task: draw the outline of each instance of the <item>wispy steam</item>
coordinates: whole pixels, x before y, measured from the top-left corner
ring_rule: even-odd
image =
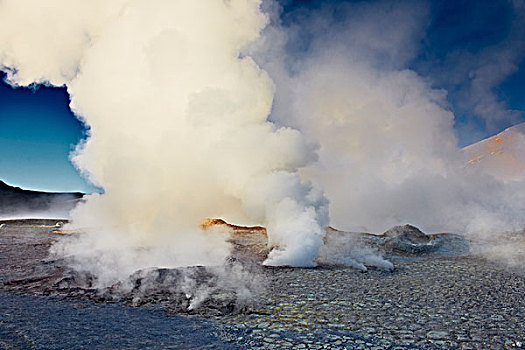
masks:
[[[429,232],[452,232],[495,235],[499,232],[519,230],[525,225],[524,187],[521,181],[506,182],[466,167],[467,160],[458,147],[454,127],[454,116],[448,106],[445,91],[433,89],[428,81],[405,66],[417,52],[417,42],[425,28],[426,9],[411,2],[378,1],[380,2],[334,5],[312,10],[301,9],[299,14],[288,14],[284,23],[277,14],[259,42],[251,48],[252,54],[274,79],[277,87],[276,102],[271,118],[277,122],[297,128],[319,145],[319,160],[301,170],[301,175],[323,186],[330,201],[330,217],[335,228],[381,232],[394,225],[410,222]],[[320,30],[310,32],[311,23],[320,23]],[[387,30],[383,30],[385,23],[397,23]],[[298,49],[293,42],[308,42]],[[279,7],[270,7],[275,13]]]

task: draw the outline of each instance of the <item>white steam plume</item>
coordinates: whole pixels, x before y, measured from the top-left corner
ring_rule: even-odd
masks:
[[[299,15],[287,14],[287,23],[280,23],[279,7],[272,3],[267,4],[273,12],[273,22],[265,31],[261,40],[251,47],[252,56],[274,79],[276,86],[276,102],[270,118],[278,123],[299,129],[311,140],[320,144],[318,161],[301,170],[303,176],[323,186],[330,203],[331,222],[335,227],[349,231],[363,231],[382,232],[394,225],[411,223],[428,232],[450,232],[495,235],[499,232],[521,230],[525,225],[525,187],[523,181],[503,181],[466,166],[468,161],[458,147],[454,129],[454,116],[448,107],[445,91],[432,89],[430,83],[405,66],[417,53],[417,43],[424,33],[427,11],[418,1],[377,1],[369,3],[332,4],[313,10],[302,9]],[[293,43],[306,43],[301,46]]]
[[[137,268],[219,262],[227,253],[227,246],[218,234],[215,243],[196,227],[206,217],[220,217],[239,224],[265,224],[273,250],[265,264],[312,266],[321,246],[328,219],[327,202],[322,191],[297,175],[322,185],[330,200],[330,213],[335,227],[350,231],[362,230],[380,232],[396,224],[412,223],[427,231],[451,231],[494,236],[496,232],[521,230],[525,224],[525,187],[523,181],[503,181],[470,168],[457,145],[453,116],[447,104],[445,91],[432,89],[430,82],[406,67],[418,52],[418,42],[423,37],[429,9],[419,1],[382,1],[341,4],[335,13],[329,5],[318,12],[303,12],[304,23],[280,24],[276,2],[264,3],[275,22],[259,36],[267,21],[256,0],[204,1],[136,1],[106,2],[5,0],[0,3],[0,63],[14,86],[41,83],[67,86],[72,99],[71,107],[91,128],[90,138],[73,157],[78,166],[107,191],[103,196],[94,195],[72,215],[76,226],[88,229],[88,234],[63,248],[65,253],[82,257],[109,281]],[[304,29],[309,28],[307,46],[290,52],[293,42],[303,43]]]
[[[267,225],[271,243],[276,246],[265,263],[269,265],[312,266],[322,243],[323,227],[328,224],[327,202],[322,193],[309,184],[301,182],[296,170],[315,159],[315,152],[298,131],[278,126],[266,120],[272,106],[274,87],[270,78],[249,56],[241,54],[241,48],[258,37],[267,20],[256,0],[169,1],[165,0],[117,1],[113,2],[56,0],[52,2],[7,0],[0,2],[0,62],[11,84],[25,86],[36,83],[67,86],[71,99],[71,108],[90,128],[90,136],[86,143],[79,146],[73,157],[74,162],[95,183],[105,188],[105,195],[92,195],[72,213],[73,226],[86,230],[86,234],[59,248],[65,254],[73,254],[84,263],[89,263],[106,284],[141,267],[218,263],[227,255],[227,245],[209,237],[197,228],[200,222],[207,217],[222,217],[234,223]]]

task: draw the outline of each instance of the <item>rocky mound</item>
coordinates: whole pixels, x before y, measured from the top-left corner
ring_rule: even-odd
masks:
[[[64,274],[44,290],[43,294],[76,296],[86,297],[97,302],[121,302],[131,306],[150,305],[154,304],[162,306],[166,310],[179,313],[193,313],[197,312],[202,315],[221,315],[248,311],[254,299],[262,289],[261,273],[255,270],[263,268],[252,265],[242,264],[233,259],[220,266],[207,267],[201,266],[195,266],[176,268],[158,268],[154,267],[136,271],[127,280],[119,282],[109,287],[97,288],[95,279],[90,274],[82,273],[72,270],[66,270]],[[16,286],[20,281],[6,282],[6,286]]]
[[[438,235],[426,235],[416,227],[408,224],[401,226],[396,226],[383,233],[384,241],[383,239],[382,248],[386,253],[393,254],[423,254],[437,251],[442,246],[443,242]]]

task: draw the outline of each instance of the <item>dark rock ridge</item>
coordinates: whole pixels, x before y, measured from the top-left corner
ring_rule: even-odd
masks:
[[[427,234],[414,226],[407,224],[393,227],[381,234],[377,234],[362,232],[345,232],[329,226],[325,228],[326,234],[324,242],[331,255],[342,253],[348,255],[358,255],[364,251],[368,253],[376,252],[387,256],[419,256],[427,254],[435,254],[447,256],[464,256],[470,253],[470,242],[461,235],[449,233],[439,233]],[[260,226],[250,227],[239,226],[228,223],[221,219],[206,219],[200,227],[207,229],[211,229],[216,226],[226,228],[230,233],[230,238],[236,257],[255,259],[261,262],[267,257],[271,247],[268,247],[266,229]],[[322,265],[330,264],[325,261]]]
[[[37,215],[48,212],[52,215],[63,217],[66,216],[69,211],[75,207],[77,203],[81,200],[84,194],[79,192],[65,193],[42,192],[22,189],[18,187],[11,186],[0,180],[0,216],[6,217],[20,215]]]

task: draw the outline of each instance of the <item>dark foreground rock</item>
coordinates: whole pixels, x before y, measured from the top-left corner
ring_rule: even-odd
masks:
[[[0,230],[0,312],[0,346],[7,348],[175,348],[213,346],[218,348],[293,349],[403,349],[408,348],[431,349],[519,349],[525,345],[525,299],[525,277],[504,267],[467,254],[458,254],[455,245],[463,241],[454,236],[444,236],[446,240],[437,250],[428,253],[389,255],[396,267],[393,272],[371,267],[366,274],[351,268],[327,266],[311,269],[250,267],[250,249],[260,253],[262,249],[260,234],[244,232],[242,238],[236,242],[237,257],[233,257],[228,268],[246,267],[246,277],[259,280],[261,288],[253,293],[251,302],[244,308],[239,308],[237,290],[222,286],[217,273],[201,267],[185,269],[146,269],[133,274],[127,287],[117,285],[105,290],[94,289],[90,277],[70,271],[64,261],[49,260],[47,254],[49,247],[55,240],[65,238],[52,232],[56,222],[10,222]],[[190,310],[190,303],[197,301],[196,295],[187,295],[181,283],[187,275],[195,283],[193,290],[205,290],[208,294],[199,307]],[[400,234],[356,236],[361,243],[380,249],[387,239],[406,235]],[[426,238],[416,232],[415,239],[436,239],[440,236]],[[42,297],[13,295],[16,291]],[[442,253],[447,245],[452,245],[447,254]],[[346,238],[345,233],[338,233],[338,239]]]
[[[10,295],[0,291],[0,349],[239,349],[243,348],[234,342],[225,340],[224,333],[235,339],[245,334],[231,327],[224,327],[211,321],[168,314],[159,308],[131,308],[120,305],[96,304],[90,302],[52,297],[45,298],[26,295]]]

